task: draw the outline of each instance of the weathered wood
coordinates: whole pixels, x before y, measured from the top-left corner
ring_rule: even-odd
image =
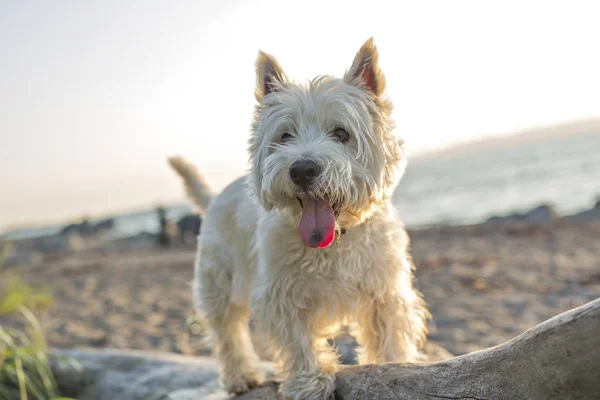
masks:
[[[350,400],[377,399],[381,400],[484,399],[538,399],[542,400],[595,399],[600,398],[600,298],[583,306],[570,310],[540,324],[517,337],[501,345],[441,362],[422,365],[401,365],[395,364],[352,367],[339,373],[336,380],[337,388],[336,399]]]
[[[501,345],[436,363],[374,365],[350,367],[343,370],[336,377],[336,400],[439,400],[454,399],[491,400],[514,399],[541,400],[600,399],[600,298],[583,306],[570,310],[540,324],[517,337]],[[238,397],[237,400],[278,400],[275,387],[270,385],[261,389],[259,397],[254,391]]]
[[[551,400],[600,399],[600,298],[587,304],[559,315],[531,329],[502,345],[443,361],[415,364],[391,364],[348,367],[338,373],[336,380],[336,400],[373,400],[492,399],[496,400],[511,399]],[[94,399],[147,400],[151,394],[156,398],[174,400],[194,400],[198,399],[223,400],[228,397],[217,385],[218,368],[214,359],[116,350],[91,351],[71,350],[54,350],[54,356],[69,356],[79,361],[89,382],[84,383],[81,377],[63,364],[53,361],[53,369],[60,387],[67,394],[83,400]],[[239,400],[278,400],[277,384],[270,382],[235,399]]]

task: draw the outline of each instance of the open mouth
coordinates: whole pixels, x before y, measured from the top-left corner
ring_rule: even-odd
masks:
[[[334,211],[334,215],[336,219],[339,216],[340,212],[340,207],[338,204],[334,203],[331,204],[331,205]],[[299,204],[303,209],[304,207],[304,205],[302,199],[303,198],[297,197],[296,198]]]
[[[339,214],[336,205],[331,203],[328,196],[321,198],[304,198],[296,197],[302,208],[302,215],[298,227],[302,239],[306,245],[312,248],[323,248],[327,247],[333,242],[336,237],[336,219]]]

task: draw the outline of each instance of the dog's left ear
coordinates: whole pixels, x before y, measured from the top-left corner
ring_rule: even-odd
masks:
[[[273,56],[262,51],[259,51],[258,57],[256,61],[256,70],[257,76],[256,83],[255,96],[258,102],[261,102],[264,97],[271,93],[281,89],[282,85],[286,79],[285,75],[281,67],[277,61]]]
[[[377,96],[379,96],[384,93],[386,84],[385,77],[378,64],[378,52],[372,37],[365,42],[357,53],[351,67],[345,74],[344,79],[347,83],[353,84],[367,90]]]

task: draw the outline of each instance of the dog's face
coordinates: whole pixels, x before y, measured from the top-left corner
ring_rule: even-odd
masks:
[[[378,55],[373,40],[369,39],[361,48],[343,79],[326,76],[316,78],[304,85],[299,85],[288,80],[277,61],[270,55],[260,52],[257,62],[257,104],[249,148],[251,159],[251,189],[265,210],[276,209],[290,215],[298,225],[299,232],[306,245],[312,247],[328,247],[341,229],[362,223],[390,197],[404,170],[403,142],[393,135],[392,104],[384,95],[385,79],[378,65]]]

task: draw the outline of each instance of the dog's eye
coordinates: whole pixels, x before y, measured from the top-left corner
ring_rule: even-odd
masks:
[[[294,137],[289,133],[284,133],[281,137],[281,142],[284,143],[288,141]]]
[[[345,143],[349,140],[350,136],[346,130],[338,127],[334,130],[333,135],[340,143]]]

